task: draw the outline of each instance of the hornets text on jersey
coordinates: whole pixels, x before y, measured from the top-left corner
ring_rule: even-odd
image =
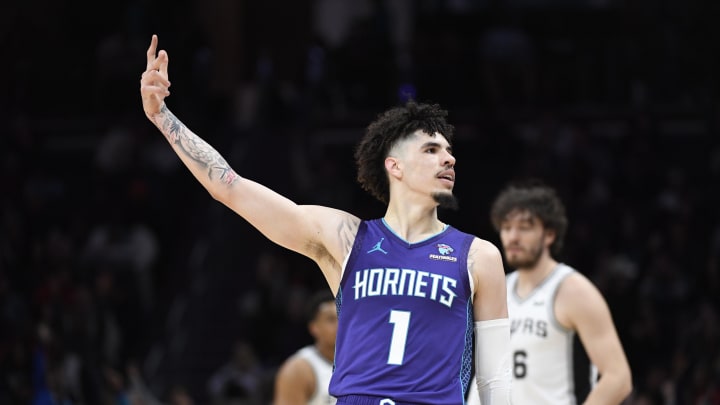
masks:
[[[470,280],[467,265],[468,251],[474,237],[449,226],[439,233],[421,242],[409,243],[395,234],[381,218],[361,223],[344,271],[337,297],[339,323],[336,344],[335,368],[330,385],[330,393],[342,403],[461,405],[470,380],[472,361],[473,317]],[[364,396],[354,402],[353,396]]]

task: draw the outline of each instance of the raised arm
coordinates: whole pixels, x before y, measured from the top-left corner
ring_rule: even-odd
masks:
[[[141,93],[144,111],[149,120],[161,131],[179,157],[193,175],[213,197],[237,213],[273,242],[311,258],[319,264],[333,291],[337,290],[343,259],[350,249],[360,220],[349,213],[327,207],[298,205],[283,196],[260,184],[238,176],[223,157],[210,145],[194,133],[169,110],[163,101],[169,94],[170,82],[168,78],[168,53],[163,50],[157,51],[158,37],[153,35],[147,54],[147,67],[141,78]]]
[[[587,278],[579,274],[574,274],[564,280],[558,292],[556,306],[559,320],[576,330],[590,360],[598,369],[600,376],[599,380],[583,404],[588,405],[618,405],[630,394],[632,388],[631,371],[606,302],[599,291]]]

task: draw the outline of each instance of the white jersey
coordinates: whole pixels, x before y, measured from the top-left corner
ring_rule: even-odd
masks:
[[[508,312],[511,323],[511,337],[510,341],[513,377],[512,386],[512,400],[514,405],[573,405],[577,403],[577,398],[584,399],[597,377],[594,367],[590,367],[586,356],[573,331],[565,328],[555,319],[554,306],[555,298],[561,282],[576,270],[564,264],[558,264],[543,282],[524,298],[517,296],[517,287],[518,271],[507,274],[507,290]],[[475,385],[468,395],[468,405],[480,405]],[[575,376],[575,368],[585,369]]]
[[[310,345],[300,349],[295,355],[305,360],[310,364],[315,376],[316,385],[313,395],[307,404],[310,405],[334,405],[337,400],[328,393],[330,379],[332,375],[332,364],[320,354],[315,346]]]

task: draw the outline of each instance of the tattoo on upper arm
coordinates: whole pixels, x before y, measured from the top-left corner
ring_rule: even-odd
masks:
[[[225,184],[230,185],[234,183],[239,177],[229,165],[225,159],[210,145],[191,131],[164,105],[161,110],[159,127],[169,142],[183,152],[187,156],[207,170],[207,175],[210,180],[217,180]]]
[[[359,219],[354,217],[349,216],[339,223],[338,228],[338,234],[340,241],[342,247],[344,252],[349,252],[353,245],[360,221]]]

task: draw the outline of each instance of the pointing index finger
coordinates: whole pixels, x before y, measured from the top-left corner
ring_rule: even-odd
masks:
[[[152,37],[150,45],[147,51],[147,70],[150,70],[152,65],[156,58],[156,51],[158,42],[158,38],[157,35],[153,34]]]

